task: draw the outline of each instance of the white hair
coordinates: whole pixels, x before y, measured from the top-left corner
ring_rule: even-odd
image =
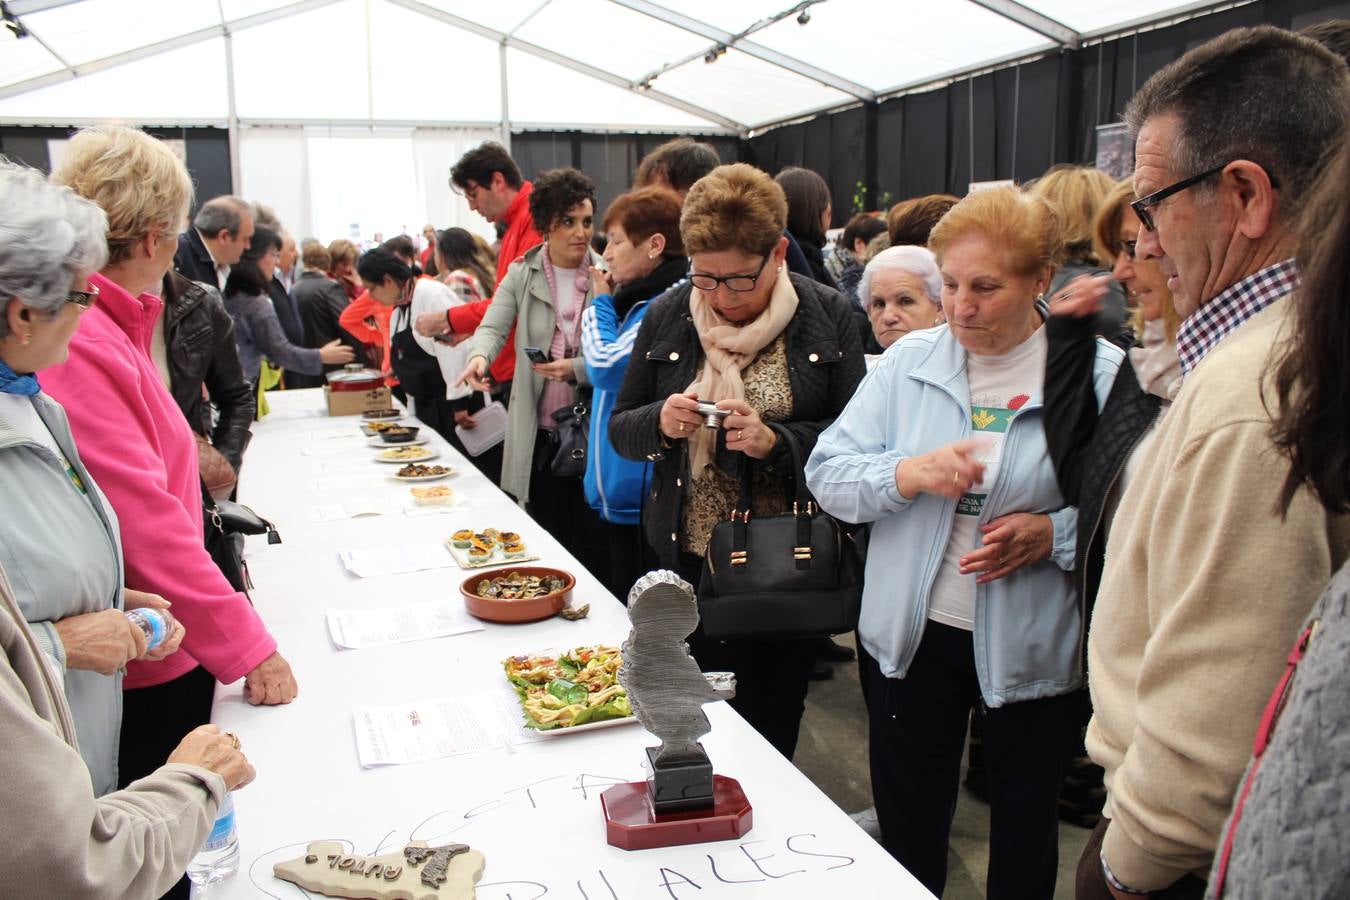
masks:
[[[869,261],[860,279],[857,294],[862,307],[867,310],[871,301],[871,282],[876,273],[883,270],[896,270],[906,272],[919,278],[928,297],[934,304],[940,304],[941,278],[934,254],[926,248],[918,245],[902,245],[890,247],[880,252]]]
[[[50,317],[59,311],[76,277],[101,269],[108,259],[107,216],[98,205],[75,194],[72,189],[51,184],[37,171],[0,158],[0,304],[17,297],[24,305]],[[0,314],[0,339],[8,334],[7,317]]]

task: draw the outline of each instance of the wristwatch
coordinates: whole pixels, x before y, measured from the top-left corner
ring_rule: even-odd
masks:
[[[1103,850],[1099,855],[1100,868],[1106,883],[1113,889],[1122,893],[1134,896],[1148,896],[1152,891],[1133,888],[1122,883],[1114,874],[1110,868]]]

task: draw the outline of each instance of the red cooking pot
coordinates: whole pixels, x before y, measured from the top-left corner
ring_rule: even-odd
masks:
[[[373,390],[384,386],[384,377],[379,371],[364,367],[358,363],[349,363],[342,368],[328,372],[326,377],[329,388],[335,392],[361,392]]]

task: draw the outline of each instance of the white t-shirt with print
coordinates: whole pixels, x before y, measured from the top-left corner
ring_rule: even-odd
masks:
[[[958,500],[951,536],[930,596],[929,619],[952,627],[973,630],[977,574],[960,574],[959,561],[964,555],[982,546],[979,518],[1000,471],[1005,436],[1011,421],[1032,396],[1040,393],[1043,385],[1048,343],[1043,325],[1029,338],[1007,354],[996,356],[968,354],[967,373],[971,394],[971,414],[972,437],[987,442],[977,457],[985,466],[984,477]]]

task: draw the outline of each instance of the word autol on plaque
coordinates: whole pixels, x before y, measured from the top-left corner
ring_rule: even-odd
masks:
[[[400,851],[374,856],[350,854],[342,843],[334,841],[310,842],[304,856],[273,865],[275,877],[326,896],[378,900],[474,900],[475,885],[482,876],[485,866],[485,855],[463,844],[451,844],[433,847],[421,842],[411,842]]]

